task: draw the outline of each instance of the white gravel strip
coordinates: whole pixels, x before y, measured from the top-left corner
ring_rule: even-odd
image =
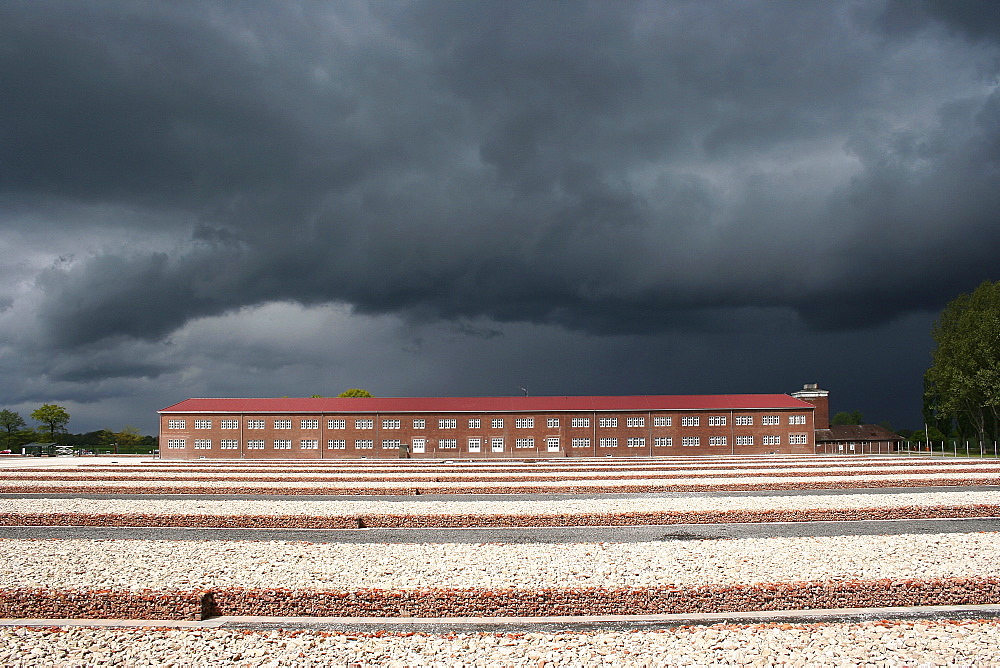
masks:
[[[184,490],[211,487],[217,489],[236,489],[249,486],[257,488],[278,490],[290,488],[314,487],[331,490],[361,488],[380,489],[418,486],[424,493],[436,489],[463,488],[495,488],[531,486],[538,488],[558,489],[570,484],[579,487],[593,487],[608,491],[617,487],[699,485],[711,486],[756,485],[766,488],[775,484],[848,482],[857,483],[888,481],[892,482],[949,480],[958,477],[975,481],[994,479],[1000,474],[1000,468],[997,472],[981,473],[958,471],[935,473],[894,472],[886,475],[863,474],[848,476],[793,476],[777,478],[770,476],[758,476],[738,478],[718,477],[688,479],[681,477],[668,479],[642,478],[611,480],[598,478],[567,481],[521,481],[501,480],[486,482],[421,482],[417,485],[383,481],[365,482],[358,481],[314,482],[279,481],[271,482],[245,481],[235,478],[208,481],[188,480],[173,481],[139,480],[117,481],[100,480],[66,481],[34,480],[28,481],[0,480],[0,490],[26,486],[55,490],[68,487],[85,487],[96,490],[107,488],[149,488],[172,487],[182,494]]]
[[[1000,624],[995,620],[951,622],[938,621],[747,625],[721,625],[673,628],[661,631],[498,634],[393,634],[377,637],[367,634],[226,630],[108,629],[85,627],[58,629],[16,627],[0,629],[0,664],[14,668],[33,668],[39,665],[79,666],[100,665],[156,666],[381,666],[399,668],[406,666],[498,666],[545,668],[563,666],[624,666],[729,665],[754,666],[786,665],[833,666],[1000,665]]]
[[[175,590],[236,587],[317,590],[460,588],[530,589],[593,586],[618,587],[681,586],[892,578],[1000,577],[1000,533],[979,533],[875,536],[786,537],[634,543],[522,544],[320,544],[287,542],[95,540],[0,540],[0,580],[6,588],[23,587],[60,589]]]
[[[722,497],[644,497],[616,499],[598,497],[557,500],[437,500],[433,501],[335,500],[144,500],[140,502],[124,499],[0,498],[0,513],[23,514],[53,514],[66,513],[243,516],[306,516],[313,517],[377,515],[549,515],[652,512],[686,512],[743,510],[761,511],[776,510],[849,509],[991,505],[1000,505],[1000,490],[894,494],[858,494]]]
[[[478,471],[444,470],[432,472],[382,471],[357,470],[340,472],[279,470],[273,471],[231,472],[187,470],[169,472],[161,470],[135,471],[92,470],[81,471],[48,470],[40,472],[13,471],[5,474],[8,480],[45,480],[70,473],[96,480],[133,475],[150,480],[169,480],[182,477],[194,480],[237,480],[255,481],[279,476],[288,480],[367,476],[385,478],[391,481],[433,482],[443,476],[463,476],[505,480],[515,475],[530,483],[535,478],[556,476],[569,480],[602,478],[609,475],[631,475],[635,477],[647,477],[654,474],[670,479],[696,475],[709,476],[725,476],[727,472],[716,469],[686,469],[682,471],[651,471],[647,469],[627,467],[602,471]],[[745,468],[725,467],[745,475],[772,476],[780,473],[783,477],[793,474],[806,474],[819,471],[824,474],[847,473],[878,475],[906,475],[925,472],[926,467],[902,466],[876,466],[860,464],[856,466],[816,467]],[[947,466],[949,473],[966,475],[967,466]],[[988,464],[974,468],[992,468],[1000,475],[1000,464]]]

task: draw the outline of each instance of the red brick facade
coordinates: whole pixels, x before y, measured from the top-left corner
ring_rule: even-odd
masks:
[[[407,399],[271,400],[192,399],[160,411],[160,450],[162,458],[177,459],[386,459],[402,457],[444,459],[513,459],[792,453],[815,452],[814,406],[786,395],[729,395],[721,397],[619,397],[529,398],[412,400],[414,410],[407,410]]]

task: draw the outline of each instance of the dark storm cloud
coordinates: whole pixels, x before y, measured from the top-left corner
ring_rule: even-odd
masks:
[[[817,329],[848,329],[887,321],[911,311],[932,310],[993,272],[1000,187],[998,110],[989,5],[842,3],[537,3],[86,3],[38,1],[0,4],[0,67],[5,104],[0,109],[0,206],[10,210],[45,201],[64,207],[114,206],[97,247],[37,274],[38,314],[48,340],[63,347],[130,338],[159,341],[192,319],[285,299],[311,305],[343,301],[362,313],[399,313],[422,320],[486,317],[496,321],[550,323],[599,334],[736,327],[732,312],[745,307],[791,309]],[[158,243],[106,240],[145,225],[158,234]],[[73,232],[72,214],[47,220],[54,233]]]

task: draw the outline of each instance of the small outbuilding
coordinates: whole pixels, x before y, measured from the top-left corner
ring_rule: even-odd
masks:
[[[906,439],[879,425],[869,424],[860,425],[831,425],[824,429],[815,429],[815,445],[817,453],[832,454],[885,454],[899,451],[901,443]]]

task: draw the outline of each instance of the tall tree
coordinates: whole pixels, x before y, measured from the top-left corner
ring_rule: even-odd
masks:
[[[936,346],[932,354],[932,364],[925,375],[927,396],[934,415],[954,420],[960,428],[971,429],[982,440],[998,437],[1000,421],[1000,281],[993,283],[986,281],[970,294],[962,294],[947,305],[934,325],[931,332]]]
[[[370,398],[374,396],[366,390],[358,388],[353,388],[346,390],[338,395],[338,398],[351,397],[355,397]]]
[[[56,442],[56,432],[63,432],[70,418],[69,414],[63,407],[53,404],[45,404],[31,413],[31,418],[36,421],[45,426],[48,431],[51,442]]]
[[[864,415],[860,410],[856,409],[850,413],[846,412],[837,412],[830,423],[834,425],[859,425],[863,423]]]
[[[6,432],[5,437],[5,444],[9,447],[13,440],[14,434],[27,426],[23,418],[17,413],[4,408],[0,413],[0,427]]]

